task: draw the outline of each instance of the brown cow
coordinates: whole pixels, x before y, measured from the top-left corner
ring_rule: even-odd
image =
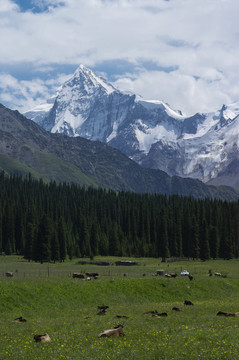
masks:
[[[123,325],[120,324],[118,325],[113,329],[108,329],[101,332],[98,336],[101,337],[112,337],[123,336],[125,335],[123,329]]]
[[[189,274],[188,277],[190,281],[194,280],[194,277],[193,276]]]
[[[177,307],[173,307],[172,310],[180,312],[180,311],[184,311],[183,310]]]
[[[34,335],[34,339],[36,342],[40,342],[44,343],[47,342],[51,342],[51,340],[48,334],[42,334],[44,335],[36,334]]]

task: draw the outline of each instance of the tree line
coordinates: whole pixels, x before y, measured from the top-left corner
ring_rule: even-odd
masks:
[[[226,259],[237,258],[239,254],[239,202],[229,202],[220,200],[204,199],[197,199],[175,195],[169,197],[158,194],[140,194],[128,192],[117,192],[110,190],[81,187],[73,184],[58,184],[54,182],[47,184],[40,180],[34,180],[30,175],[26,178],[16,175],[6,177],[3,171],[0,175],[0,253],[21,255],[30,260],[43,262],[56,261],[63,261],[67,258],[80,257],[92,257],[99,255],[149,257],[161,257],[165,259],[171,257],[185,257],[206,260],[212,258],[221,258]]]

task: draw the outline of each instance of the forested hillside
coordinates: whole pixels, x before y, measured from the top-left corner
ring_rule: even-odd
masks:
[[[38,261],[63,261],[68,258],[99,255],[167,257],[188,257],[206,259],[218,257],[228,259],[239,256],[239,203],[205,199],[195,199],[188,197],[141,194],[126,192],[115,192],[111,190],[84,188],[74,185],[62,184],[58,185],[54,182],[45,185],[42,181],[33,180],[30,176],[24,179],[18,176],[5,177],[4,173],[0,173],[0,253],[23,255],[26,259]]]

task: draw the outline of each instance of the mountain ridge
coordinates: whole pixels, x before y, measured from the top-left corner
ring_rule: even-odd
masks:
[[[23,116],[19,112],[8,109],[0,104],[0,168],[8,173],[25,174],[29,170],[35,178],[42,178],[46,181],[71,182],[87,186],[101,187],[118,191],[127,191],[143,193],[159,193],[167,195],[176,194],[198,198],[219,198],[225,200],[237,200],[239,196],[237,192],[228,187],[221,187],[207,186],[198,180],[184,179],[175,176],[171,177],[161,170],[143,168],[116,149],[112,148],[101,142],[88,140],[81,137],[71,137],[60,134],[51,134],[32,121]]]
[[[133,94],[123,93],[82,65],[80,65],[72,77],[61,86],[56,95],[47,102],[45,106],[38,107],[23,114],[47,130],[56,133],[61,133],[73,137],[80,136],[92,140],[98,140],[118,149],[126,155],[144,167],[163,170],[170,176],[190,177],[210,184],[231,185],[239,190],[239,176],[237,172],[232,175],[231,168],[239,159],[239,108],[239,102],[228,105],[223,105],[221,109],[215,112],[204,114],[198,113],[189,117],[184,116],[181,112],[171,109],[169,105],[157,100],[145,100]]]

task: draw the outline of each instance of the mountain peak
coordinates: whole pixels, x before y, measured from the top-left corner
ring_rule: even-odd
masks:
[[[69,81],[72,81],[73,79],[77,79],[82,82],[85,82],[87,85],[87,87],[92,86],[95,88],[100,88],[104,90],[108,95],[117,90],[110,84],[104,79],[102,77],[98,76],[91,70],[86,67],[82,64],[80,64],[80,65],[76,70],[73,76]]]
[[[59,90],[54,102],[49,102],[37,109],[24,114],[35,121],[45,129],[54,133],[62,133],[69,136],[80,136],[92,140],[102,141],[121,151],[129,157],[145,167],[163,170],[171,176],[175,175],[185,177],[197,178],[205,182],[218,178],[218,183],[230,185],[232,180],[225,175],[233,159],[239,162],[239,103],[224,105],[219,111],[206,114],[198,114],[188,117],[184,116],[181,112],[173,110],[168,104],[158,100],[145,100],[134,95],[117,90],[105,80],[83,65],[79,65],[71,79],[64,83]],[[234,176],[233,185],[239,188],[239,172],[238,177]]]

